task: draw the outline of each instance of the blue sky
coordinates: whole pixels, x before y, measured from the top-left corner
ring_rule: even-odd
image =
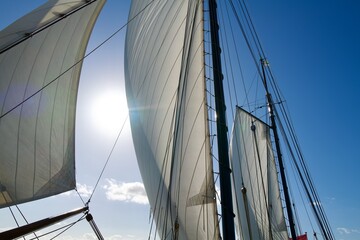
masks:
[[[286,99],[299,140],[334,233],[337,239],[351,240],[360,239],[360,193],[358,185],[360,181],[360,158],[357,151],[360,147],[360,126],[358,122],[360,115],[360,82],[358,70],[360,65],[360,3],[348,0],[342,1],[261,1],[257,0],[247,3],[256,28],[279,85]],[[93,115],[95,102],[100,98],[102,93],[116,90],[122,97],[120,101],[124,102],[123,61],[123,40],[125,31],[121,31],[116,37],[85,61],[80,86],[77,122],[77,180],[87,189],[92,189],[115,140],[118,129],[110,131],[104,130]],[[99,227],[108,239],[146,239],[149,231],[149,205],[141,203],[141,191],[135,182],[142,182],[137,168],[130,135],[128,122],[93,198],[90,207]],[[130,0],[108,0],[96,25],[87,49],[92,49],[121,26],[125,24]],[[81,202],[74,195],[63,195],[56,199],[44,200],[35,206],[26,204],[20,206],[31,221],[47,216],[47,212],[54,214],[81,206]],[[0,12],[0,27],[2,28],[30,10],[44,2],[39,0],[19,0],[15,5],[13,0],[3,0]],[[83,222],[68,234],[77,239],[87,239],[84,233],[90,233],[91,229]],[[9,220],[4,217],[10,214],[1,209],[0,228],[8,226]],[[57,207],[50,207],[44,211],[44,204]],[[120,122],[124,120],[124,116],[118,116]],[[131,198],[130,193],[136,194]]]
[[[281,88],[288,104],[301,146],[311,170],[316,185],[337,239],[360,239],[359,229],[360,197],[357,186],[360,182],[358,171],[359,161],[357,150],[360,145],[359,135],[360,129],[357,120],[360,116],[359,103],[360,84],[357,72],[360,61],[358,57],[360,51],[358,43],[360,39],[359,30],[360,19],[358,13],[360,6],[356,1],[290,1],[271,1],[265,2],[256,1],[255,6],[250,5],[264,47]]]

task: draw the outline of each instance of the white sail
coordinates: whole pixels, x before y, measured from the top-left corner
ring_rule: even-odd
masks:
[[[236,228],[239,239],[288,239],[284,216],[283,213],[277,177],[277,172],[272,151],[269,132],[269,126],[264,123],[250,114],[237,107],[230,148],[230,155],[233,173],[234,206],[236,210]]]
[[[127,30],[125,60],[126,89],[131,121],[132,134],[139,166],[157,227],[157,231],[162,239],[218,239],[219,235],[216,208],[214,186],[207,121],[207,115],[205,91],[203,25],[203,1],[170,1],[162,0],[153,2],[148,6],[150,0],[133,1],[129,17],[130,22]]]
[[[89,36],[95,21],[105,1],[101,0],[96,1],[83,8],[87,1],[61,0],[51,0],[41,6],[15,22],[0,32],[0,45],[1,49],[0,62],[0,110],[1,114],[0,125],[0,207],[8,206],[49,196],[75,188],[75,148],[75,108],[81,63],[73,67],[84,55]],[[56,21],[77,8],[81,9],[61,20]],[[52,25],[39,32],[46,25]]]

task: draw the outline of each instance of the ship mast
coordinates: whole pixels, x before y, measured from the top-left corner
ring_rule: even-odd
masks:
[[[292,239],[296,239],[296,235],[294,219],[291,204],[288,187],[287,184],[282,157],[279,140],[277,129],[274,112],[273,109],[273,103],[271,95],[268,89],[265,71],[264,65],[266,64],[266,60],[264,59],[260,59],[261,63],[263,78],[263,82],[265,89],[268,108],[271,124],[271,128],[273,132],[274,136],[275,144],[277,155],[279,166],[280,175],[283,186],[284,195],[286,208],[289,222],[290,232]]]
[[[209,5],[210,23],[212,59],[213,65],[214,85],[215,101],[218,145],[218,154],[220,178],[221,200],[222,223],[223,233],[223,239],[230,240],[235,239],[234,216],[232,199],[231,178],[230,176],[231,172],[229,164],[228,144],[226,118],[226,110],[223,87],[223,77],[221,65],[220,49],[218,29],[217,8],[216,0],[209,0]]]

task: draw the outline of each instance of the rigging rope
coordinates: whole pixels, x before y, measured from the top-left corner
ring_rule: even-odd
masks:
[[[114,150],[116,146],[120,136],[124,128],[126,121],[127,123],[128,116],[127,116],[123,123],[115,141],[105,163],[97,180],[93,190],[86,204],[87,205],[89,204],[102,177],[108,164]]]
[[[62,229],[64,229],[49,240],[51,240],[56,238],[62,234],[67,231],[76,224],[81,221],[85,219],[85,214],[77,220],[64,226],[58,228],[51,231],[45,233],[34,238],[29,239],[29,240],[33,240],[41,238],[50,234],[58,231]]]
[[[291,150],[291,159],[297,170],[296,171],[300,177],[301,181],[312,207],[317,219],[319,227],[323,229],[322,232],[329,239],[333,239],[333,235],[323,208],[315,188],[299,146],[298,141],[285,104],[284,103],[282,95],[276,83],[275,78],[270,68],[266,66],[266,74],[268,77],[270,85],[274,92],[275,100],[279,103],[280,115],[275,111],[276,119],[279,125],[281,124],[279,118],[284,119],[286,131],[283,125],[281,125],[281,131],[286,143]],[[229,0],[226,1],[233,11],[235,21],[238,25],[257,69],[258,75],[262,76],[255,54],[261,57],[260,58],[265,59],[265,54],[256,31],[248,9],[244,0],[239,0],[235,1]],[[248,92],[244,86],[246,99],[248,99]],[[226,33],[222,40],[228,40]],[[232,21],[229,21],[228,25],[232,28]],[[234,54],[237,56],[239,50],[237,48]],[[250,110],[249,100],[247,100],[247,104]],[[289,139],[284,136],[288,135]],[[242,16],[238,14],[242,12]],[[241,69],[239,74],[242,74]]]
[[[1,115],[0,114],[0,119],[4,117],[16,109],[23,104],[31,99],[57,80],[73,68],[84,61],[85,59],[96,51],[121,31],[131,22],[147,8],[154,0],[152,0],[138,13],[132,18],[130,19],[123,25],[119,28],[112,34],[104,40],[83,57],[67,69],[52,80],[39,89],[29,96],[7,111]]]

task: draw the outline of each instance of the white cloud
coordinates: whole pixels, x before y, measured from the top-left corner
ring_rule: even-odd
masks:
[[[74,190],[72,190],[59,194],[62,196],[72,196],[73,192],[72,191]]]
[[[87,233],[83,235],[83,239],[88,240],[95,240],[98,238],[94,235],[96,234],[91,233]]]
[[[96,240],[98,239],[95,235],[94,233],[85,233],[80,236],[75,236],[77,237],[71,236],[61,236],[61,235],[55,239],[64,240]],[[132,236],[134,235],[124,235],[126,236],[120,235],[111,235],[113,236],[105,237],[104,235],[104,239],[107,240],[138,240],[143,239],[143,238]]]
[[[347,234],[356,233],[360,234],[360,230],[358,229],[351,229],[342,227],[338,227],[340,228],[337,228],[337,231],[341,234]]]
[[[104,238],[107,240],[139,240],[144,239],[144,238],[133,236],[135,235],[129,235],[129,234],[125,236],[121,235],[115,235],[108,237]]]
[[[85,184],[83,184],[77,183],[77,190],[79,194],[83,197],[87,198],[91,195],[93,191],[93,187],[92,186],[88,186]]]
[[[114,179],[106,179],[107,183],[107,184],[102,187],[106,190],[106,195],[107,199],[117,201],[131,202],[141,204],[148,204],[148,199],[146,195],[145,189],[143,184],[139,182],[135,182],[129,183],[119,182]]]
[[[78,193],[79,193],[81,197],[88,198],[89,198],[92,193],[94,188],[85,184],[77,183],[76,186],[77,193],[73,190],[68,191],[61,194],[63,196],[78,196]]]
[[[121,235],[114,235],[112,236],[106,239],[111,240],[122,240],[125,238]]]
[[[349,229],[345,228],[337,228],[337,229],[340,233],[341,234],[350,234],[351,232]]]

